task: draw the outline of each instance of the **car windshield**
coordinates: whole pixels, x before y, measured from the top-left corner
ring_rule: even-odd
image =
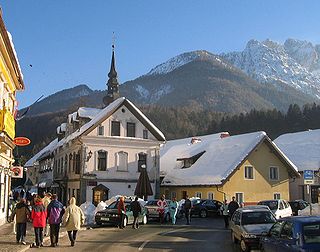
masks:
[[[303,226],[303,231],[304,239],[306,244],[317,243],[315,244],[320,244],[320,221],[319,223],[313,224],[308,224]]]
[[[276,220],[272,213],[268,211],[259,211],[261,212],[255,211],[251,211],[253,212],[243,212],[242,215],[242,222],[241,220],[242,225],[261,224],[275,223],[276,221]]]
[[[149,206],[157,206],[157,201],[152,200],[154,201],[149,201],[144,205]]]
[[[118,208],[117,207],[117,205],[118,201],[114,201],[114,202],[110,204],[107,208],[112,209]]]
[[[264,205],[268,206],[270,210],[277,210],[278,208],[278,201],[274,200],[276,201],[263,201],[258,203],[258,205]]]

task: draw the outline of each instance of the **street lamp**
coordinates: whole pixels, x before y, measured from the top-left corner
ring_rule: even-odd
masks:
[[[86,162],[87,162],[91,159],[92,155],[92,151],[90,150],[86,158]]]

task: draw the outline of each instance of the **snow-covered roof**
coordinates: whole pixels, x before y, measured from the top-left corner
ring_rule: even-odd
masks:
[[[226,137],[221,138],[221,133],[198,137],[202,140],[191,145],[191,138],[169,141],[164,145],[160,151],[160,174],[165,176],[161,185],[212,185],[221,184],[223,180],[227,178],[244,160],[255,147],[265,139],[269,139],[263,131],[251,133]],[[176,161],[178,160],[176,159],[192,157],[202,152],[204,152],[196,162],[191,167],[182,169],[183,162]],[[291,165],[290,161],[286,160],[290,165]],[[287,158],[283,155],[282,155],[285,159]]]
[[[68,115],[68,123],[73,123],[71,122],[76,121],[77,113],[77,111],[73,113]]]
[[[62,123],[60,127],[60,130],[63,132],[65,132],[67,128],[67,123]]]
[[[51,153],[55,148],[58,142],[58,138],[55,139],[40,151],[36,154],[30,159],[25,163],[24,167],[30,167],[34,165],[34,162],[36,162],[38,158],[39,158],[46,153],[50,152]]]
[[[307,169],[312,170],[318,170],[320,167],[320,129],[316,130],[312,130],[300,132],[284,134],[275,139],[274,142],[282,151],[297,167],[300,172]]]
[[[8,31],[7,32],[10,42],[12,49],[13,52],[16,59],[17,64],[21,75],[22,80],[23,78],[24,77],[22,72],[21,69],[17,54],[15,48],[12,37],[11,33]]]
[[[77,116],[80,117],[92,119],[100,112],[101,112],[101,109],[93,108],[84,107],[80,107],[77,112]]]

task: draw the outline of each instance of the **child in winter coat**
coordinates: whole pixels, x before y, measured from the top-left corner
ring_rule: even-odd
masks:
[[[34,247],[38,247],[43,246],[43,230],[46,225],[47,212],[42,202],[41,196],[40,198],[39,196],[35,198],[34,203],[31,214],[31,218],[33,222],[33,225],[35,233],[35,244],[31,245]]]

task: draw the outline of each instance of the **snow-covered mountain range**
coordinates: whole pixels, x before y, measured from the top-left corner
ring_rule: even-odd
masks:
[[[250,40],[242,52],[234,52],[221,54],[220,56],[224,58],[232,64],[244,71],[248,75],[261,83],[270,83],[279,88],[279,83],[285,84],[293,87],[307,94],[311,95],[320,99],[320,45],[313,45],[311,42],[292,39],[287,39],[284,44],[281,44],[267,39],[264,41]]]

